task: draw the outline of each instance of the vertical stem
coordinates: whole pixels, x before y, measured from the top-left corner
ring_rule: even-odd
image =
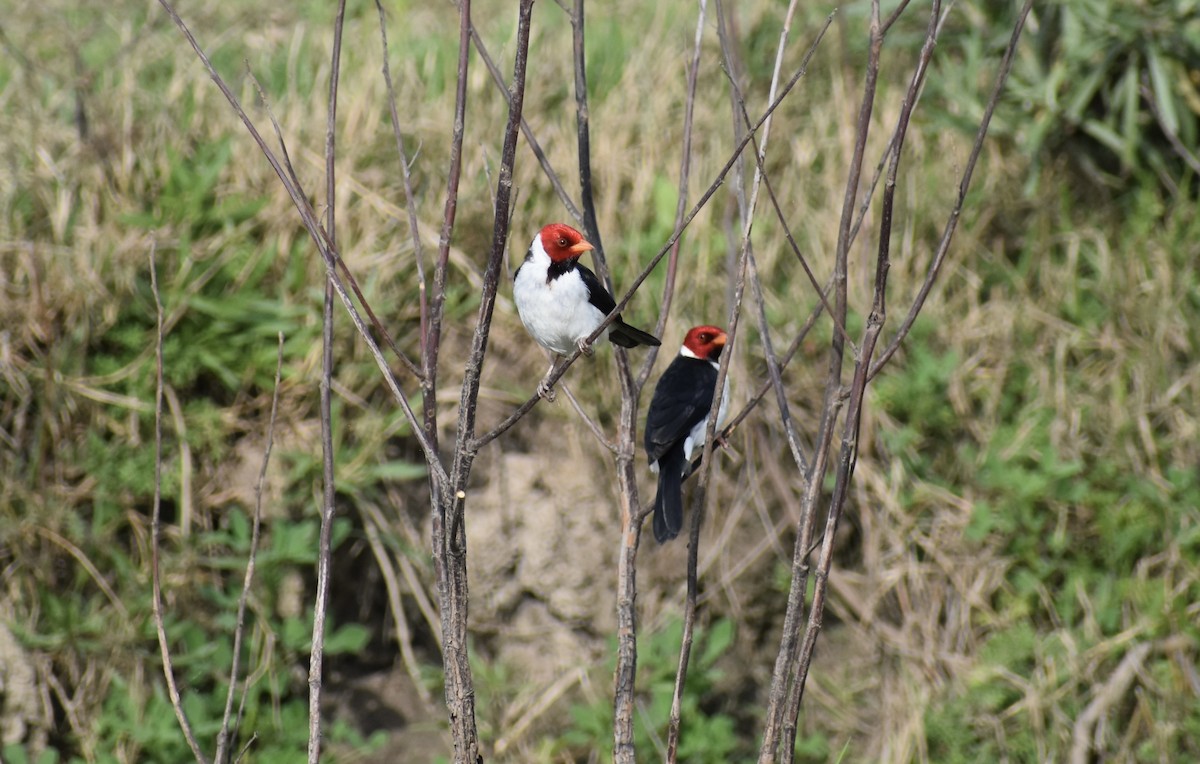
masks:
[[[231,729],[230,723],[232,715],[233,698],[237,688],[241,650],[245,632],[245,614],[256,565],[256,556],[261,533],[262,507],[262,496],[273,445],[282,371],[284,335],[281,331],[278,335],[276,370],[267,435],[262,464],[255,487],[255,503],[249,552],[237,611],[229,683],[221,727],[217,739],[217,748],[214,757],[215,764],[224,764],[231,759],[228,754],[232,734],[236,738],[236,725]]]
[[[616,463],[621,520],[618,560],[617,601],[617,662],[614,680],[614,747],[613,760],[615,764],[632,764],[636,761],[633,718],[635,710],[634,696],[637,667],[636,622],[636,555],[640,544],[642,519],[636,479],[632,439],[625,436],[633,431],[636,424],[638,396],[622,377],[623,395],[621,411],[619,450]]]
[[[331,555],[331,532],[334,515],[335,486],[331,402],[331,387],[333,360],[333,317],[334,291],[331,275],[327,274],[324,294],[322,371],[320,385],[320,413],[323,463],[323,489],[318,547],[317,582],[309,671],[309,725],[308,764],[318,764],[321,746],[320,702],[322,687],[324,633],[328,599]],[[331,248],[336,248],[335,197],[336,117],[341,45],[346,0],[340,0],[335,21],[328,108],[325,154],[326,164],[326,234]]]
[[[717,427],[716,416],[708,418],[701,458],[701,475],[692,502],[693,507],[689,551],[684,626],[668,730],[667,762],[675,763],[680,734],[682,702],[693,640],[698,589],[697,568],[701,521],[713,464],[711,458]],[[739,327],[748,263],[751,256],[751,235],[755,210],[764,175],[763,168],[772,120],[769,116],[763,123],[761,140],[756,153],[756,169],[748,200],[741,184],[743,160],[739,157],[737,165],[737,192],[741,216],[741,239],[727,327],[728,343],[721,357],[710,411],[715,412],[720,408]],[[778,43],[768,100],[774,100],[778,89],[784,52],[798,0],[790,0]],[[735,138],[740,129],[740,103],[736,96],[731,99]],[[731,58],[727,35],[721,34],[722,47],[728,66]],[[718,20],[723,20],[724,13],[720,0],[717,1]],[[731,75],[732,89],[736,92],[736,84]],[[753,139],[752,130],[745,138]],[[724,24],[720,23],[720,32],[724,32]]]
[[[587,239],[594,247],[593,254],[597,268],[597,273],[611,293],[613,287],[611,276],[607,263],[599,230],[594,200],[590,162],[590,116],[588,104],[585,45],[585,15],[584,0],[575,0],[572,16],[574,67],[574,80],[576,107],[577,139],[583,221]]]
[[[200,748],[184,709],[175,679],[162,609],[160,558],[162,465],[162,423],[164,376],[163,344],[164,340],[164,312],[159,293],[155,257],[157,248],[152,244],[150,256],[150,274],[156,309],[156,367],[154,491],[151,523],[152,613],[163,664],[163,670],[170,700],[178,722],[195,760],[201,764],[209,764]]]
[[[458,191],[461,172],[461,158],[463,137],[465,129],[465,111],[467,95],[467,80],[471,33],[470,0],[459,0],[460,21],[455,110],[450,147],[450,162],[447,173],[447,189],[439,241],[438,259],[435,266],[433,291],[429,308],[427,330],[423,340],[422,375],[422,394],[425,432],[436,452],[438,448],[436,397],[437,385],[437,368],[443,319],[450,244],[456,216]],[[431,476],[431,488],[435,508],[441,488]]]
[[[496,191],[492,246],[484,273],[479,311],[464,374],[453,465],[449,478],[450,490],[438,494],[434,520],[434,558],[441,612],[446,697],[456,764],[474,764],[481,761],[475,715],[475,699],[467,642],[468,602],[467,547],[465,524],[465,505],[467,484],[478,448],[473,438],[482,372],[507,238],[516,146],[521,120],[533,0],[521,0],[520,4],[513,80],[510,87],[509,112]]]
[[[621,389],[622,401],[616,448],[616,465],[622,519],[618,558],[617,606],[618,634],[618,655],[614,683],[614,761],[631,764],[635,759],[633,736],[633,698],[636,679],[636,554],[640,540],[640,508],[634,466],[637,414],[640,387],[634,379],[625,349],[613,346]],[[602,245],[595,208],[590,161],[590,122],[587,91],[584,0],[575,0],[572,18],[578,154],[584,224],[588,239],[592,242],[597,274],[611,291],[612,279]]]
[[[696,91],[708,0],[699,0],[699,6],[692,55],[687,73],[684,119],[682,132],[679,189],[674,226],[675,230],[681,229],[686,211],[691,167],[691,153]],[[673,301],[682,237],[677,237],[670,248],[659,316],[654,334],[661,337],[664,331]],[[647,354],[637,378],[638,391],[644,387],[654,366],[660,347],[647,348]]]
[[[445,693],[454,748],[456,764],[473,764],[479,755],[474,706],[474,694],[466,642],[466,585],[465,552],[460,566],[450,552],[446,534],[447,520],[454,502],[448,482],[431,472],[429,483],[432,512],[432,546],[441,621]],[[456,214],[467,91],[467,78],[471,37],[470,0],[459,0],[460,21],[455,113],[452,131],[446,196],[426,332],[423,339],[422,372],[423,427],[436,452],[438,445],[437,402],[437,376],[450,244]]]
[[[760,764],[776,761],[783,726],[785,709],[790,709],[797,690],[791,675],[797,659],[798,639],[808,575],[807,553],[814,528],[815,514],[841,403],[840,396],[845,343],[845,334],[835,331],[832,337],[817,445],[801,504],[801,526],[794,551],[791,582],[781,644],[774,668],[759,759]],[[836,250],[833,288],[835,293],[833,321],[844,327],[848,310],[847,295],[847,268],[850,231],[874,102],[882,42],[878,0],[872,0],[870,23],[870,46],[864,91],[857,122],[855,144],[848,171]],[[795,752],[786,746],[782,754],[789,762]]]
[[[845,503],[856,462],[862,411],[872,357],[886,317],[886,287],[890,261],[890,237],[893,225],[894,199],[899,162],[910,118],[936,42],[941,1],[933,0],[926,39],[902,106],[895,135],[895,148],[892,154],[883,194],[873,300],[851,383],[840,452],[815,581],[814,594],[807,627],[800,650],[795,680],[790,690],[784,728],[785,761],[791,761],[794,750],[799,709],[817,638],[821,629],[828,578],[832,563],[833,543]],[[882,43],[882,32],[878,25],[877,3],[872,14],[872,32]]]

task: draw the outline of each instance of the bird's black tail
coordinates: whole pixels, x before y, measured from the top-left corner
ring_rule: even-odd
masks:
[[[609,335],[609,339],[613,344],[628,348],[644,345],[657,347],[661,345],[660,340],[652,335],[626,323],[618,318],[612,325]]]
[[[655,538],[660,544],[675,538],[682,528],[683,512],[682,486],[684,462],[682,447],[678,446],[669,450],[659,461],[658,487],[653,516],[653,527]]]

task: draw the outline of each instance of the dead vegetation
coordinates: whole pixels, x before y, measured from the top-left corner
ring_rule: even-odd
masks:
[[[214,665],[245,552],[244,526],[270,409],[276,330],[286,334],[275,462],[268,475],[264,555],[244,664],[256,668],[253,725],[264,760],[288,749],[291,705],[303,692],[307,639],[290,632],[311,613],[313,522],[320,490],[316,401],[323,265],[309,252],[288,198],[154,3],[79,6],[52,0],[15,11],[0,26],[0,213],[0,613],[20,648],[2,656],[4,760],[50,748],[88,760],[178,756],[153,720],[166,709],[149,620],[148,530],[152,488],[154,311],[145,256],[156,241],[166,318],[165,592],[183,662],[181,681],[197,695],[225,696]],[[802,760],[905,761],[1049,760],[1176,761],[1196,757],[1200,579],[1197,292],[1200,232],[1188,205],[1141,191],[1123,199],[1079,200],[1063,167],[1047,165],[1036,197],[1021,196],[1027,158],[1011,139],[987,145],[945,274],[917,331],[867,400],[856,478],[839,538],[826,622],[801,715]],[[608,456],[563,401],[536,411],[479,455],[470,510],[472,619],[481,731],[493,761],[585,761],[597,748],[570,738],[611,695],[615,490]],[[334,385],[340,525],[330,612],[348,647],[329,656],[336,760],[389,760],[443,718],[395,702],[395,684],[440,694],[427,506],[420,457],[362,345],[340,320]],[[636,274],[673,230],[684,76],[694,19],[690,6],[622,2],[589,18],[592,154],[598,218],[617,285]],[[797,484],[776,412],[764,406],[739,428],[715,469],[700,564],[702,626],[730,619],[736,636],[715,662],[700,709],[733,720],[736,758],[752,750],[774,656],[798,511]],[[347,17],[339,113],[338,232],[347,264],[401,347],[417,347],[416,271],[381,76],[375,10],[364,5]],[[861,75],[845,63],[863,42],[851,8],[794,96],[780,107],[767,166],[800,245],[818,274],[830,273]],[[257,102],[242,60],[264,84],[306,188],[321,188],[324,121],[315,117],[328,76],[330,9],[303,4],[263,12],[240,1],[186,10],[244,104]],[[416,152],[412,178],[424,245],[436,249],[454,98],[454,9],[417,4],[390,12],[391,64],[404,128]],[[440,421],[453,422],[490,234],[498,145],[508,109],[478,60],[473,60],[443,353]],[[893,244],[890,296],[916,292],[972,138],[948,126],[964,104],[929,92],[909,134]],[[555,4],[536,6],[524,114],[550,162],[576,196],[570,22]],[[721,192],[684,234],[680,284],[663,342],[672,349],[686,327],[726,314],[739,229],[735,195]],[[480,423],[490,428],[528,396],[545,366],[517,319],[503,282],[480,397]],[[727,85],[714,32],[706,37],[698,89],[691,196],[703,189],[732,149]],[[788,343],[813,306],[796,298],[804,279],[772,215],[760,213],[753,236],[775,343]],[[682,610],[686,548],[641,548],[638,609],[643,641],[666,632]],[[518,150],[509,269],[538,224],[568,217],[523,141]],[[763,104],[781,9],[755,3],[736,8],[750,104]],[[791,409],[807,438],[815,431],[830,327],[824,322],[785,373]],[[574,365],[565,380],[600,425],[613,428],[620,399],[610,350]],[[512,61],[513,13],[479,4],[475,23],[497,59]],[[730,363],[736,401],[767,375],[754,328]],[[625,316],[653,324],[662,277],[656,272]],[[884,68],[878,125],[894,124],[903,85]],[[948,38],[933,66],[969,66]],[[659,723],[650,690],[639,695],[645,726]],[[852,304],[869,305],[871,283],[851,281]],[[886,130],[875,129],[866,156],[880,157]],[[803,41],[823,10],[794,26]],[[33,676],[39,702],[16,691]],[[874,256],[862,241],[850,257]]]

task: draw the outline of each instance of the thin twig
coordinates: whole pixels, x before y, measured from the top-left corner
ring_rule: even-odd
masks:
[[[1026,0],[1017,18],[1010,40],[1000,64],[997,76],[959,185],[959,192],[955,205],[950,214],[925,280],[899,329],[886,348],[872,365],[868,378],[873,378],[892,357],[911,329],[930,292],[945,259],[959,220],[977,161],[993,115],[1013,64],[1016,48],[1034,0]]]
[[[794,460],[803,475],[808,472],[808,467],[790,411],[782,379],[780,363],[771,338],[765,310],[765,298],[754,255],[751,250],[749,264],[751,281],[757,308],[759,328],[770,381],[776,392],[776,401],[789,446]],[[785,236],[818,296],[818,310],[828,310],[832,316],[833,311],[825,295],[825,290],[818,283],[807,261],[795,240],[772,185],[756,140],[753,151],[759,172]],[[732,72],[728,72],[735,109],[742,116],[739,124],[750,125],[743,95]],[[849,344],[853,345],[843,326],[834,318],[835,331],[841,331]],[[721,45],[726,46],[724,38]]]
[[[353,274],[342,258],[335,242],[318,221],[317,228],[329,247],[334,264],[344,276],[366,314],[372,326],[411,374],[420,381],[421,372],[396,343],[394,339],[377,317]],[[279,123],[274,114],[265,90],[251,69],[248,60],[245,62],[247,76],[255,87],[261,103],[266,111],[279,144],[284,167],[291,181],[291,188],[301,189],[302,185],[296,173]],[[327,138],[327,152],[329,147]]]
[[[332,278],[326,277],[323,310],[323,349],[319,399],[323,469],[321,518],[318,542],[317,577],[309,666],[309,721],[308,764],[318,764],[321,747],[321,726],[320,701],[322,689],[325,622],[329,594],[331,557],[331,538],[335,509],[335,484],[331,400],[331,389],[333,362],[333,319],[334,292]],[[326,141],[325,145],[327,218],[325,230],[331,246],[336,248],[336,178],[335,174],[337,105],[345,0],[339,0],[335,21],[328,103]]]
[[[834,311],[827,299],[811,267],[796,241],[763,163],[759,160],[758,168],[778,221],[793,253],[799,262],[824,309],[830,313],[835,331],[841,333],[845,342],[850,346],[852,353],[857,354],[854,343],[842,323],[833,317]],[[745,101],[735,79],[731,75],[729,78],[738,110],[745,125],[750,125],[749,116],[745,108]],[[759,157],[759,150],[757,141],[752,138],[753,155]],[[854,231],[849,240],[853,241]]]
[[[897,7],[882,24],[881,31],[881,35],[885,36],[892,26],[901,16],[909,4],[910,0],[902,0]]]
[[[161,500],[162,476],[162,427],[164,372],[163,349],[164,340],[163,323],[163,308],[159,294],[156,265],[156,243],[152,242],[149,258],[152,290],[154,295],[156,310],[156,347],[155,448],[154,489],[151,530],[152,582],[152,611],[163,664],[163,670],[172,707],[190,749],[196,761],[202,764],[207,764],[208,760],[199,747],[190,723],[184,710],[174,676],[173,665],[168,644],[162,609],[162,600],[160,566]]]
[[[555,192],[571,217],[582,226],[584,218],[583,214],[566,190],[537,139],[530,125],[522,115],[520,126],[522,134]],[[472,42],[489,73],[494,84],[508,102],[511,110],[511,101],[510,94],[502,73],[495,63],[477,30],[472,27],[470,31]]]
[[[615,454],[617,451],[617,446],[611,441],[607,437],[600,426],[584,409],[568,386],[564,383],[561,388],[576,413],[583,421],[597,441],[602,446],[607,450]]]
[[[270,413],[262,462],[255,488],[255,502],[250,543],[242,590],[237,611],[229,685],[214,761],[218,764],[225,764],[229,752],[230,736],[230,722],[233,710],[233,700],[238,681],[239,665],[245,626],[245,613],[255,569],[257,550],[260,538],[262,511],[262,498],[272,449],[278,406],[283,358],[284,335],[281,331],[278,335],[277,361]],[[235,728],[232,739],[236,739],[237,732]]]
[[[636,596],[636,553],[640,534],[633,530],[634,510],[640,506],[633,466],[636,443],[637,406],[640,388],[634,380],[627,353],[620,347],[613,348],[621,390],[621,410],[618,419],[617,443],[613,447],[622,520],[617,585],[618,657],[614,681],[614,763],[632,764],[634,758],[632,713],[636,666],[636,621],[634,607]],[[611,291],[612,281],[599,232],[595,208],[590,159],[590,119],[588,107],[585,44],[585,0],[575,0],[571,15],[573,35],[573,62],[576,105],[577,150],[585,229],[592,244],[597,273]]]
[[[339,297],[380,370],[390,393],[397,402],[413,429],[413,433],[430,469],[442,482],[448,477],[435,449],[428,439],[389,365],[337,273],[340,256],[335,247],[331,245],[303,190],[293,184],[291,179],[294,174],[282,165],[223,78],[219,75],[187,26],[168,0],[158,1],[183,34],[210,76],[244,125],[288,193],[311,239],[325,262],[327,273],[332,280]],[[420,379],[419,371],[405,355],[398,355],[413,375]],[[370,311],[367,303],[363,301],[364,309]]]
[[[871,206],[878,183],[884,174],[897,141],[897,134],[894,130],[876,166],[870,182],[860,195],[862,200],[854,223],[851,229],[849,240],[851,245],[855,242],[862,225]],[[904,0],[888,20],[884,23],[883,30],[884,35],[903,10],[908,4],[908,0]],[[948,8],[943,14],[939,26],[939,32],[950,12]],[[923,91],[923,87],[918,93],[918,99]]]
[[[690,178],[695,101],[704,27],[706,19],[707,0],[699,0],[696,27],[691,61],[688,66],[682,131],[680,168],[677,204],[674,226],[680,228],[687,208],[687,191]],[[656,325],[655,336],[661,337],[665,329],[674,295],[679,255],[682,239],[678,237],[670,249],[659,316]],[[643,389],[654,366],[659,351],[659,347],[650,347],[637,378],[637,386],[639,390]]]
[[[428,314],[427,287],[424,260],[424,248],[421,241],[417,211],[412,187],[410,162],[404,147],[404,141],[397,110],[395,92],[390,72],[389,51],[386,28],[386,14],[381,0],[376,0],[376,7],[378,11],[382,53],[382,71],[388,96],[389,112],[401,168],[401,173],[410,232],[414,249],[414,256],[418,281],[420,328],[420,356],[423,362],[426,356],[426,345]],[[422,373],[428,375],[427,369]]]
[[[574,83],[576,106],[577,151],[583,212],[583,224],[588,241],[593,244],[593,255],[597,274],[611,293],[612,280],[599,230],[595,206],[590,159],[590,114],[588,105],[585,46],[585,15],[584,0],[574,0],[574,10],[569,13],[572,27]],[[568,400],[601,444],[614,454],[618,453],[618,446],[606,438],[599,426],[584,411],[572,393],[564,386]],[[618,371],[627,357],[623,352],[617,350],[614,355],[617,359]]]
[[[438,255],[434,271],[434,281],[426,333],[422,339],[422,396],[425,434],[436,451],[438,447],[437,396],[437,379],[451,240],[456,217],[461,169],[462,146],[465,128],[471,25],[471,0],[461,0],[459,6],[459,46],[456,73],[455,111],[451,134],[450,157],[447,172],[447,184],[439,242]],[[441,488],[431,479],[432,501],[435,507],[441,499]]]
[[[683,635],[668,731],[667,761],[673,763],[676,759],[680,732],[682,697],[685,685],[693,637],[698,590],[697,571],[700,531],[713,463],[711,458],[717,432],[717,418],[715,414],[708,419],[701,457],[702,462],[700,478],[692,500],[692,511]],[[721,356],[710,412],[719,412],[740,325],[741,310],[749,261],[751,257],[751,236],[755,212],[763,177],[762,169],[769,140],[772,120],[769,116],[764,122],[756,156],[756,168],[748,200],[742,210],[742,230],[733,300],[727,325],[728,342]],[[777,47],[768,100],[773,100],[778,87],[786,45],[798,0],[791,0],[786,12]],[[755,130],[748,130],[746,137],[754,141]],[[717,4],[718,14],[724,14],[719,0]],[[734,122],[739,122],[735,107]],[[727,38],[721,43],[728,49]],[[814,46],[806,58],[816,51]]]
[[[794,550],[792,577],[780,646],[774,667],[759,758],[760,764],[775,762],[789,699],[789,679],[797,659],[798,639],[807,581],[807,561],[802,556],[811,541],[818,499],[842,401],[840,393],[845,343],[845,335],[835,331],[831,340],[828,369],[813,462],[807,475],[801,502],[801,527]],[[856,124],[855,143],[848,169],[835,255],[833,320],[845,326],[847,311],[847,269],[850,229],[875,97],[882,43],[878,0],[872,0],[870,23],[871,35],[863,97]],[[783,754],[786,762],[795,754],[784,745]]]
[[[467,585],[465,549],[462,557],[454,557],[448,531],[453,520],[455,496],[464,492],[452,490],[449,476],[440,478],[431,474],[429,478],[431,510],[431,541],[440,610],[436,629],[440,628],[440,641],[445,676],[444,695],[449,716],[456,764],[475,764],[479,747],[475,717],[473,683],[466,644],[467,620]],[[447,172],[447,186],[427,331],[422,340],[422,359],[423,369],[422,400],[425,434],[436,452],[438,445],[437,398],[437,378],[451,237],[456,216],[465,120],[470,50],[469,40],[472,33],[470,0],[459,0],[459,45],[456,72],[455,116],[451,132],[450,162]],[[462,450],[461,429],[455,452],[455,462]]]
[[[892,153],[883,195],[873,300],[863,336],[861,353],[857,356],[847,405],[840,452],[815,578],[814,592],[806,628],[784,714],[783,746],[785,761],[791,761],[798,727],[797,720],[808,672],[823,619],[825,596],[832,562],[833,544],[857,461],[861,418],[871,360],[886,318],[886,294],[887,276],[890,265],[890,240],[893,224],[895,190],[900,158],[909,122],[935,46],[939,29],[940,0],[934,0],[925,40],[897,121],[895,147]],[[882,43],[877,4],[872,9],[873,44]]]
[[[909,121],[937,39],[941,0],[933,0],[927,34],[897,121],[896,140],[883,193],[873,301],[864,332],[860,355],[856,359],[846,412],[833,491],[830,499],[808,619],[784,715],[782,742],[785,762],[791,762],[797,733],[799,710],[816,642],[823,623],[825,597],[831,568],[834,542],[858,456],[859,432],[871,358],[886,318],[886,288],[890,259],[890,240],[893,224],[894,197],[899,164]],[[873,45],[883,43],[877,1],[872,8]]]
[[[592,244],[597,274],[611,293],[613,286],[598,225],[594,199],[590,158],[590,115],[588,103],[585,46],[585,17],[584,0],[574,0],[574,11],[570,15],[572,26],[574,84],[576,107],[577,150],[583,212],[583,224],[588,241]]]
[[[478,314],[463,379],[455,447],[449,487],[434,508],[434,558],[441,609],[445,690],[456,764],[475,764],[480,757],[475,714],[475,696],[467,645],[468,592],[465,515],[466,489],[476,454],[474,433],[482,371],[508,236],[513,170],[523,103],[533,0],[521,0],[518,16],[517,43],[509,102],[510,106],[497,182],[492,244],[484,274]]]
[[[749,398],[740,411],[725,424],[718,438],[718,442],[725,441],[761,402],[765,396],[773,387],[773,382],[769,377],[759,385],[755,393]],[[813,310],[792,341],[788,349],[779,360],[779,368],[781,372],[785,370],[790,362],[824,310],[823,305],[818,304]],[[698,473],[703,460],[702,454],[694,459],[685,478]],[[824,290],[826,296],[832,287],[830,283]],[[646,511],[647,515],[653,508],[649,507]]]

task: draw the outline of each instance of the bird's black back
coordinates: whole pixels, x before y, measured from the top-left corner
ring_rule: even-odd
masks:
[[[658,461],[672,446],[683,441],[692,429],[707,416],[711,408],[718,372],[710,361],[680,355],[675,358],[658,381],[648,414],[644,434],[644,444],[648,459],[652,463]]]

